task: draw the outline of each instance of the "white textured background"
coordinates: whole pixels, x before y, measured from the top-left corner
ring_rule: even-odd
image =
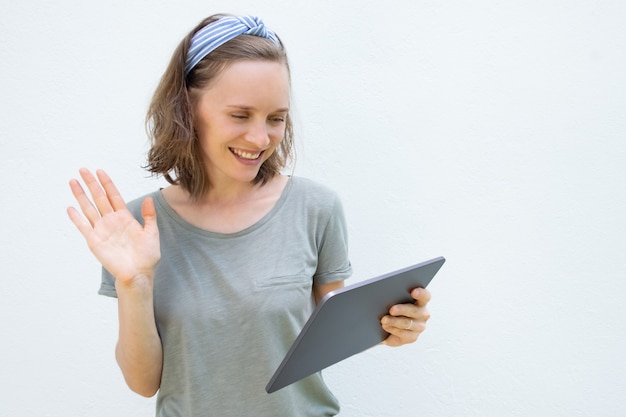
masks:
[[[155,400],[138,397],[126,388],[112,356],[116,337],[116,301],[98,296],[99,268],[64,212],[73,201],[66,181],[82,166],[107,169],[129,199],[162,185],[142,171],[146,148],[143,120],[148,100],[177,42],[204,16],[221,11],[258,14],[283,38],[291,53],[299,148],[296,173],[325,183],[341,193],[348,219],[355,281],[439,255],[449,259],[431,286],[433,319],[419,343],[395,350],[379,347],[330,368],[325,376],[343,405],[343,417],[420,416],[625,416],[626,376],[626,4],[622,1],[342,1],[123,1],[35,0],[26,2],[3,1],[0,16],[0,143],[2,191],[0,244],[0,417],[152,416]]]

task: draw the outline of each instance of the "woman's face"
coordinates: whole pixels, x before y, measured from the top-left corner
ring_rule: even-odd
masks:
[[[207,172],[213,186],[223,181],[251,182],[256,176],[263,162],[269,158],[284,137],[286,124],[286,118],[289,111],[290,99],[289,74],[285,64],[276,62],[260,61],[239,61],[230,65],[204,90],[200,91],[195,107],[195,128],[204,156]]]

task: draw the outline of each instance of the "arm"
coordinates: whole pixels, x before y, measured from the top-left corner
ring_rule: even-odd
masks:
[[[143,227],[130,213],[117,189],[107,174],[102,171],[97,171],[97,179],[85,168],[79,172],[90,192],[93,202],[89,198],[77,180],[70,181],[70,188],[80,207],[84,217],[73,207],[68,208],[68,215],[85,239],[90,249],[103,266],[114,276],[118,300],[119,322],[119,338],[116,350],[116,357],[126,381],[132,390],[144,396],[154,396],[160,385],[162,366],[162,349],[155,322],[153,304],[153,277],[155,268],[160,258],[160,248],[155,207],[151,199],[146,199],[142,205]]]
[[[313,293],[316,305],[324,298],[324,296],[330,292],[344,287],[344,280],[339,280],[341,281],[337,281],[325,284],[313,285]]]
[[[161,378],[163,358],[161,341],[156,328],[153,304],[152,279],[146,276],[135,279],[132,285],[116,284],[116,290],[118,297],[119,335],[115,353],[118,364],[130,389],[139,394],[148,397],[152,396],[159,390]]]

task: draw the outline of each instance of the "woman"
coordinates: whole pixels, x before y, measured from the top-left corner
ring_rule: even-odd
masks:
[[[94,175],[84,168],[79,172],[90,193],[91,200],[76,179],[69,184],[83,214],[69,207],[68,215],[85,238],[91,250],[104,267],[100,293],[118,298],[119,332],[115,357],[131,390],[148,397],[158,392],[157,416],[243,416],[336,416],[340,406],[317,373],[268,396],[263,389],[318,301],[330,291],[341,287],[351,273],[344,217],[339,199],[331,190],[302,178],[286,176],[280,173],[292,156],[293,133],[290,115],[290,73],[285,49],[279,38],[256,17],[217,15],[205,19],[178,46],[152,100],[147,117],[152,143],[148,156],[148,170],[164,176],[171,185],[126,205],[110,178],[101,170]],[[393,306],[380,324],[390,335],[385,344],[396,346],[416,341],[428,318],[429,291],[417,288],[411,293],[416,303]]]

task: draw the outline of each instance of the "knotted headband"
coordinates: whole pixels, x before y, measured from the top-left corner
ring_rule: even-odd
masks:
[[[186,61],[185,74],[187,75],[205,56],[225,43],[242,34],[253,35],[269,39],[280,47],[280,42],[275,34],[271,31],[267,29],[261,19],[255,16],[225,16],[207,25],[194,34],[192,38]]]

